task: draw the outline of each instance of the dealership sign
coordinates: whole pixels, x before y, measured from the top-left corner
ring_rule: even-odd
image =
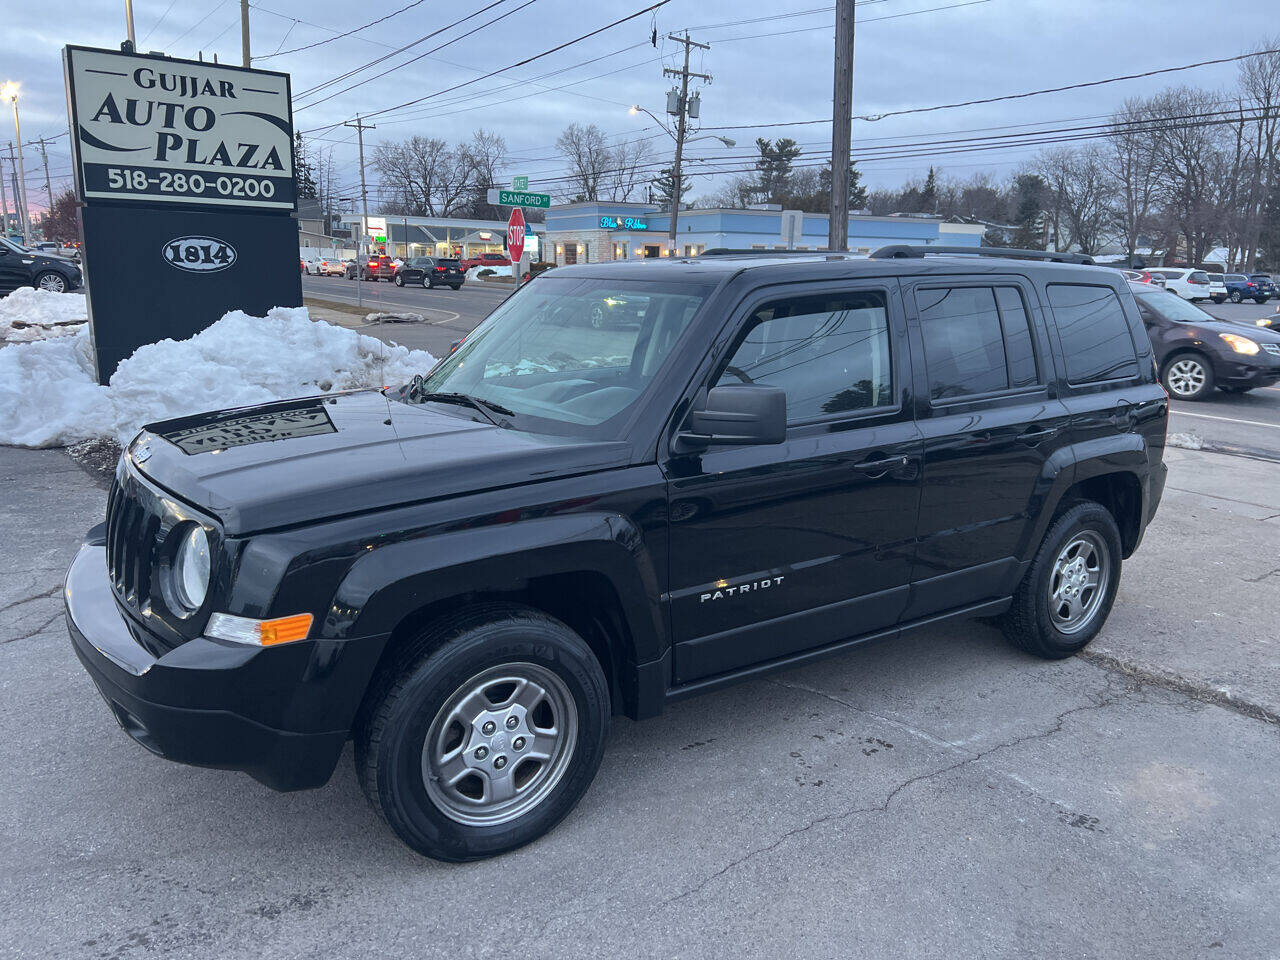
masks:
[[[288,210],[296,209],[289,79],[286,74],[68,46],[65,55],[73,150],[77,156],[81,197],[180,204]]]
[[[106,384],[120,362],[146,343],[190,338],[233,310],[263,317],[271,308],[301,306],[290,84],[286,74],[167,57],[72,46],[63,49],[76,195],[82,203],[83,260],[96,379]]]

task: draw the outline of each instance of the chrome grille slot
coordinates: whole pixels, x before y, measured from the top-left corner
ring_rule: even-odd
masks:
[[[150,510],[135,492],[117,483],[113,485],[108,502],[107,529],[107,548],[108,572],[117,596],[127,604],[136,608],[144,606],[150,594],[151,569],[156,537],[161,527],[161,518]]]

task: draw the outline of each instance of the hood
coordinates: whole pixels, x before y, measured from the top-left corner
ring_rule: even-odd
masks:
[[[526,433],[471,420],[469,407],[452,408],[456,413],[442,412],[439,405],[403,404],[372,390],[217,411],[148,425],[127,452],[136,470],[181,498],[218,517],[232,535],[622,466],[629,462],[630,446],[619,441],[591,441]]]
[[[1255,340],[1258,344],[1269,343],[1280,344],[1280,332],[1274,328],[1258,326],[1254,321],[1245,319],[1233,320],[1210,318],[1206,317],[1205,321],[1197,321],[1191,326],[1215,333],[1229,333]]]

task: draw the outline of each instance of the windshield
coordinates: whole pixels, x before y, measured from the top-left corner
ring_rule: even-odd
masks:
[[[12,239],[6,238],[0,238],[0,242],[19,253],[31,253],[33,251]]]
[[[711,285],[610,279],[547,277],[510,298],[425,377],[420,392],[464,394],[513,411],[518,429],[576,435],[615,436],[619,420],[635,409],[636,403],[670,356],[693,317],[712,289]]]
[[[1199,323],[1216,320],[1213,316],[1180,297],[1157,288],[1153,289],[1149,288],[1140,289],[1135,285],[1131,285],[1140,305],[1147,307],[1163,319],[1182,323]]]

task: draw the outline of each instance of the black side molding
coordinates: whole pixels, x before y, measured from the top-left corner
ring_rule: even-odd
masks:
[[[882,247],[870,254],[871,259],[904,258],[921,258],[932,254],[955,255],[967,255],[983,257],[1037,260],[1084,265],[1094,265],[1095,261],[1088,255],[1064,252],[994,247],[975,247],[948,245],[919,245],[895,244]]]

